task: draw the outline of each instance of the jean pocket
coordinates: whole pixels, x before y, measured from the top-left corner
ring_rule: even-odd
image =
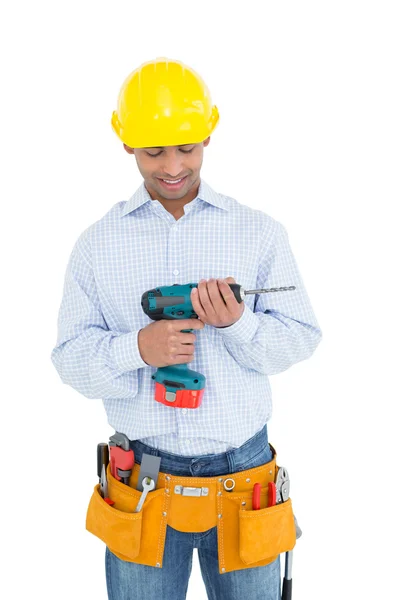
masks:
[[[273,457],[270,447],[268,445],[256,454],[252,456],[244,463],[235,467],[235,471],[241,471],[257,467],[267,463],[271,461]]]

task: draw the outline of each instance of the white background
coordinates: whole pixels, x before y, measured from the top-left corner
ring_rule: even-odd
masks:
[[[109,122],[122,81],[137,66],[160,55],[184,61],[203,75],[222,117],[204,157],[202,176],[212,187],[283,222],[325,338],[312,358],[271,379],[275,411],[269,425],[270,439],[291,476],[293,505],[303,533],[293,555],[293,600],[395,597],[398,548],[398,362],[399,248],[398,244],[399,162],[399,16],[396,2],[371,1],[200,2],[45,2],[41,0],[3,5],[0,21],[1,67],[1,127],[2,387],[1,402],[3,461],[2,511],[3,587],[9,587],[7,598],[106,599],[103,543],[85,530],[86,508],[96,480],[96,445],[112,434],[101,400],[90,400],[62,383],[49,358],[56,341],[56,324],[67,260],[78,235],[119,201],[128,199],[142,182],[133,157],[125,153]],[[187,599],[206,599],[196,555]]]

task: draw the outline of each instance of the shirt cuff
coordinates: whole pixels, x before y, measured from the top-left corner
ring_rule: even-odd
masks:
[[[129,333],[120,335],[114,338],[112,342],[110,351],[111,357],[117,369],[123,372],[133,371],[141,368],[150,366],[141,357],[138,344],[138,336],[140,329]]]
[[[245,308],[239,320],[227,327],[219,328],[215,328],[224,339],[233,341],[239,343],[247,343],[252,340],[259,326],[259,321],[255,315],[245,303]]]

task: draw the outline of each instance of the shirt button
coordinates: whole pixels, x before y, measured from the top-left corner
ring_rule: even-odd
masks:
[[[186,409],[182,409],[182,414],[184,414],[184,416],[187,412],[187,409],[185,408]]]
[[[173,272],[174,275],[178,275],[179,274],[179,270],[177,269],[176,268]]]

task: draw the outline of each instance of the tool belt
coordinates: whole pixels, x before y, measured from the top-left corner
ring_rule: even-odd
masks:
[[[282,553],[293,549],[296,542],[296,531],[291,499],[276,505],[268,507],[269,482],[274,482],[278,471],[275,452],[272,446],[273,460],[261,466],[227,475],[214,477],[182,477],[160,472],[155,490],[148,493],[140,512],[134,512],[141,496],[137,487],[140,465],[135,463],[128,486],[113,477],[109,464],[107,468],[108,494],[113,504],[106,503],[100,493],[100,484],[96,484],[87,510],[86,529],[102,540],[117,557],[125,561],[162,568],[167,525],[181,532],[204,532],[216,526],[218,533],[218,556],[220,573],[266,565],[273,561]],[[260,510],[252,510],[252,496],[255,483],[261,483]]]

